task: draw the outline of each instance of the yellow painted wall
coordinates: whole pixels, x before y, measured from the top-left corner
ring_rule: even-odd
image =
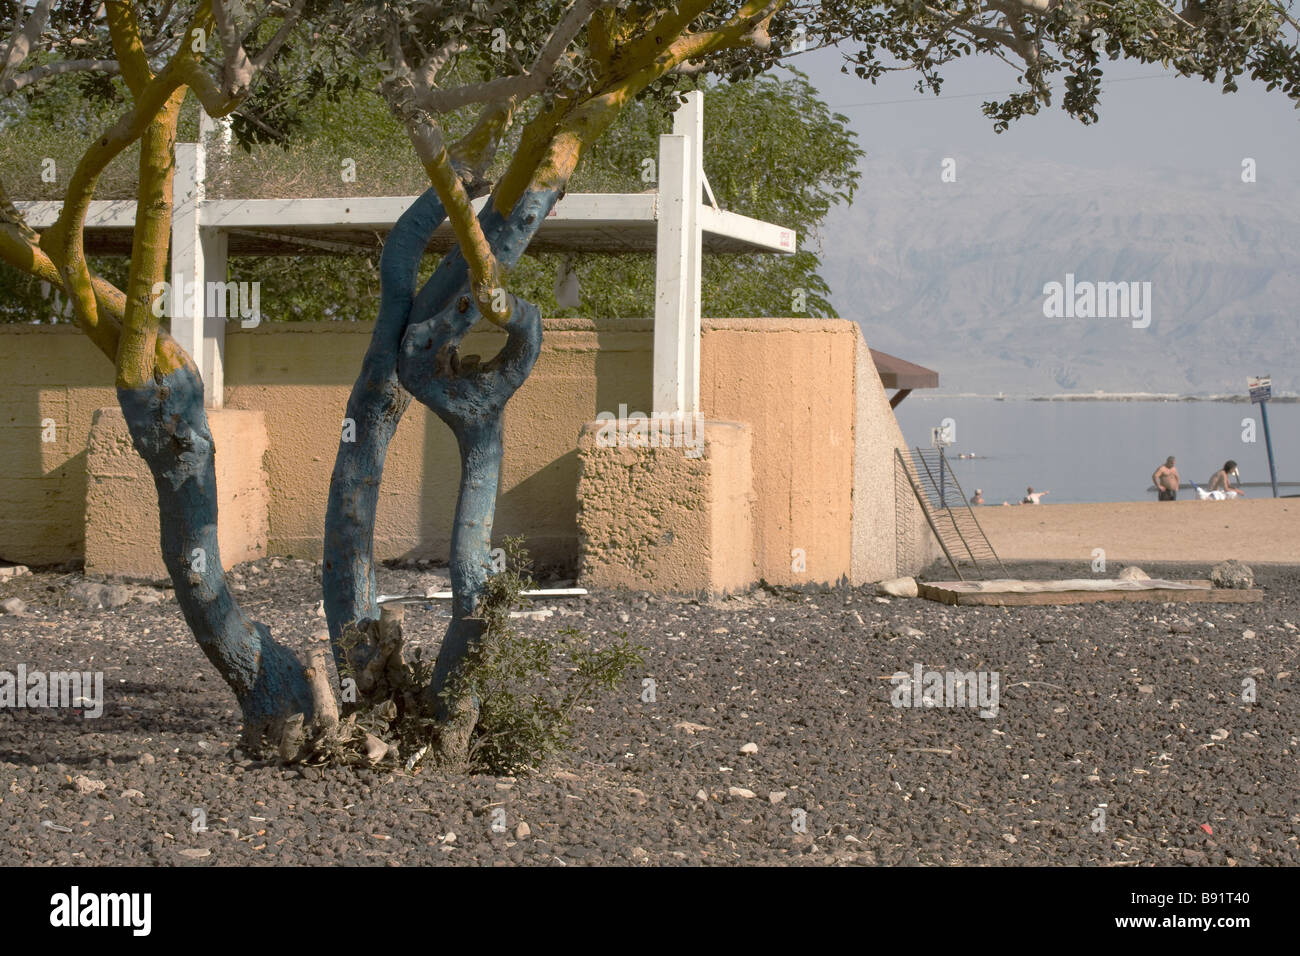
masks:
[[[111,365],[80,331],[68,326],[0,326],[0,558],[28,564],[52,564],[83,557],[87,442],[95,409],[117,404]]]

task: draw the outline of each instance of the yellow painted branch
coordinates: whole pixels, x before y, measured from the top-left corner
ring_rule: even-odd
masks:
[[[6,222],[0,225],[0,259],[19,270],[61,288],[64,284],[58,270],[48,255],[14,223]],[[110,319],[85,328],[88,338],[111,360],[115,358],[118,339],[118,328]],[[101,280],[101,285],[108,288],[95,287],[96,294],[103,291],[107,299],[109,289],[116,290]],[[111,300],[106,306],[111,309]]]
[[[106,166],[131,143],[141,137],[179,85],[171,66],[146,86],[132,108],[104,135],[99,138],[83,155],[70,181],[58,220],[41,236],[41,246],[59,268],[65,288],[73,303],[78,319],[87,331],[99,322],[94,293],[84,253],[84,221],[99,177]]]
[[[512,118],[516,103],[514,97],[508,100],[491,104],[484,109],[476,121],[474,126],[451,147],[450,152],[453,164],[468,168],[478,175],[484,175],[499,147],[502,137]]]
[[[39,244],[57,269],[61,282],[71,301],[79,324],[90,334],[100,323],[98,295],[84,255],[84,221],[99,177],[110,162],[128,146],[143,135],[183,84],[183,65],[197,63],[196,54],[183,44],[160,73],[141,87],[130,110],[83,154],[72,176],[57,220],[40,238]],[[212,17],[209,0],[202,0],[186,36],[196,29],[210,30]],[[130,46],[129,34],[121,34],[124,25],[119,24],[119,38]],[[107,344],[108,336],[102,333],[97,340],[101,346]],[[112,355],[116,362],[116,347]]]
[[[462,254],[468,265],[472,292],[481,315],[495,325],[506,326],[511,315],[507,303],[500,309],[495,307],[498,300],[497,290],[503,288],[504,278],[499,264],[484,234],[464,185],[454,167],[445,146],[439,143],[436,152],[423,163],[431,182],[443,205]]]
[[[616,24],[616,11],[609,9],[601,9],[594,14],[588,26],[588,53],[597,65],[600,75],[604,75],[609,69],[614,47],[613,34]]]
[[[138,96],[153,77],[139,32],[134,2],[108,2],[106,6],[106,15],[113,47],[122,76],[133,96]]]
[[[491,199],[497,212],[506,217],[527,189],[539,165],[544,159],[561,121],[576,102],[572,97],[558,96],[549,108],[536,115],[523,129],[519,143],[504,174],[499,181]]]
[[[684,0],[657,21],[639,37],[619,46],[612,57],[612,64],[624,77],[640,70],[685,30],[697,18],[711,7],[716,0]],[[745,6],[763,5],[750,3]]]
[[[633,99],[677,65],[725,48],[745,44],[757,17],[771,18],[770,0],[749,0],[725,26],[704,33],[679,35],[709,4],[703,0],[681,4],[677,12],[661,19],[639,39],[618,49],[616,75],[606,77],[603,89],[577,105],[558,99],[553,109],[538,115],[524,130],[519,147],[493,198],[497,211],[506,216],[527,190],[538,188],[562,189],[575,169],[584,149],[601,135]],[[639,49],[641,62],[634,61],[630,53]]]
[[[188,90],[182,87],[175,92],[141,137],[137,207],[131,260],[123,319],[123,328],[115,361],[118,387],[139,388],[153,377],[159,321],[153,310],[153,287],[167,278],[167,257],[171,226],[174,174],[174,149],[180,108]]]
[[[49,257],[31,237],[30,230],[23,231],[15,222],[0,222],[0,260],[27,274],[55,285],[62,285],[59,271]],[[91,342],[113,362],[116,358],[120,333],[120,320],[125,310],[126,296],[113,285],[95,275],[91,280],[100,320],[94,327],[85,329]],[[155,346],[155,364],[159,371],[175,370],[190,361],[177,342],[165,333],[159,333]]]

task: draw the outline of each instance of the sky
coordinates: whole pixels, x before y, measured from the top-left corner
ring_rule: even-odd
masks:
[[[1013,123],[1008,131],[997,135],[979,107],[992,94],[1015,90],[1015,77],[1010,66],[991,57],[971,57],[946,70],[943,97],[915,92],[913,73],[890,74],[875,85],[838,71],[843,60],[835,50],[820,50],[792,59],[792,64],[808,75],[829,106],[847,117],[868,154],[930,152],[959,157],[962,151],[1004,155],[1013,174],[1017,159],[1050,161],[1107,170],[1172,168],[1186,171],[1217,173],[1239,182],[1242,157],[1254,157],[1260,182],[1271,176],[1294,180],[1300,173],[1300,114],[1280,91],[1267,92],[1262,84],[1241,78],[1239,92],[1225,96],[1217,85],[1198,79],[1178,77],[1158,66],[1119,61],[1106,64],[1098,123],[1087,126],[1068,116],[1058,105]]]
[[[915,91],[915,73],[892,73],[875,84],[839,72],[843,59],[832,49],[793,58],[831,109],[846,116],[866,154],[852,211],[831,212],[832,229],[850,230],[823,252],[823,269],[842,314],[859,320],[869,341],[896,346],[908,359],[945,370],[947,387],[956,387],[978,369],[992,374],[994,356],[1008,346],[997,330],[1026,308],[1027,293],[1088,263],[1123,270],[1140,261],[1141,278],[1158,280],[1162,310],[1147,353],[1096,339],[1068,345],[1051,335],[1022,336],[1009,362],[1035,368],[1078,359],[1069,349],[1088,347],[1087,362],[1112,369],[1125,383],[1079,381],[1084,390],[1220,392],[1249,372],[1282,372],[1300,329],[1294,308],[1290,243],[1300,202],[1300,114],[1283,93],[1241,77],[1239,92],[1225,95],[1218,84],[1177,76],[1154,64],[1106,62],[1097,124],[1084,125],[1055,104],[997,134],[980,105],[1016,90],[1015,70],[992,56],[972,56],[945,69],[944,96]],[[931,322],[918,338],[903,336],[897,315],[959,312],[968,300],[971,327]],[[1226,315],[1241,323],[1233,348],[1207,348],[1192,332],[1220,328]],[[961,187],[940,186],[940,160],[955,158]],[[1144,362],[1161,381],[1138,383],[1120,359]],[[1244,158],[1255,160],[1256,184],[1242,184]],[[1036,380],[1021,387],[1036,393],[1046,386]],[[1042,332],[1030,309],[1023,321]],[[1293,375],[1277,387],[1294,392]],[[1096,279],[1135,278],[1107,272]],[[1251,299],[1252,281],[1264,290]]]

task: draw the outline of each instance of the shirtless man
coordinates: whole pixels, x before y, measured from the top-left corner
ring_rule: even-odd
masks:
[[[1175,456],[1169,456],[1163,465],[1157,468],[1152,477],[1152,481],[1158,492],[1158,501],[1176,501],[1180,483],[1180,477],[1175,466]]]
[[[1051,492],[1044,491],[1036,493],[1031,485],[1027,490],[1027,494],[1020,504],[1028,504],[1037,505],[1041,503],[1041,498]]]
[[[1238,475],[1238,464],[1232,460],[1228,460],[1220,471],[1216,472],[1210,480],[1209,487],[1210,492],[1221,491],[1228,497],[1239,496],[1245,497],[1239,484],[1234,488],[1231,483],[1231,478]]]

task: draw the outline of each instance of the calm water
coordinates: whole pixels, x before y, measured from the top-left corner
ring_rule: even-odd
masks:
[[[1181,498],[1195,495],[1190,481],[1204,485],[1229,457],[1239,464],[1242,484],[1249,497],[1271,497],[1268,464],[1258,406],[1243,403],[1203,402],[1037,401],[931,397],[913,393],[895,411],[909,446],[930,447],[930,430],[951,417],[955,426],[955,443],[946,450],[956,474],[968,496],[981,487],[987,504],[1015,503],[1024,496],[1027,486],[1049,491],[1043,503],[1154,500],[1150,475],[1168,455],[1175,455],[1182,482]],[[1280,495],[1300,495],[1300,404],[1270,403],[1268,410]],[[1246,418],[1255,420],[1255,442],[1242,441]],[[977,459],[960,460],[960,453],[975,454]]]

